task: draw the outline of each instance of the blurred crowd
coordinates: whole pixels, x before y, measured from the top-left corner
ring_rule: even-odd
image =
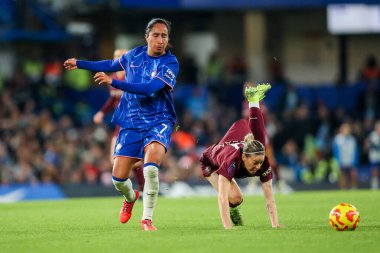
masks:
[[[64,59],[54,58],[42,60],[38,57],[30,57],[22,60],[11,78],[0,80],[0,184],[29,183],[90,184],[112,185],[111,177],[112,165],[109,159],[109,145],[114,126],[110,122],[110,114],[102,125],[95,125],[91,119],[107,96],[107,88],[93,85],[90,72],[78,70],[69,72],[63,70],[62,64]],[[373,188],[378,188],[378,174],[380,163],[380,69],[375,58],[369,57],[358,75],[358,81],[364,88],[359,90],[356,106],[351,110],[347,110],[338,104],[333,109],[321,101],[313,103],[304,100],[296,86],[287,82],[278,64],[271,64],[270,68],[272,87],[281,86],[284,91],[278,98],[275,105],[266,99],[261,106],[265,114],[268,137],[272,144],[277,162],[283,170],[291,171],[291,181],[308,184],[319,182],[339,182],[342,188],[357,188],[360,181],[370,182]],[[217,142],[235,120],[242,117],[243,100],[242,87],[247,78],[247,65],[241,57],[237,57],[225,64],[214,53],[205,68],[201,69],[190,56],[182,59],[180,75],[175,91],[176,106],[178,121],[172,136],[172,143],[160,173],[160,180],[169,184],[178,181],[185,181],[191,183],[204,183],[199,167],[198,157],[207,146]]]

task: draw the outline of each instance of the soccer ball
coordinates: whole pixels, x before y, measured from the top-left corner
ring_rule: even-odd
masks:
[[[358,227],[360,219],[359,210],[358,212],[357,208],[350,204],[345,203],[341,203],[333,208],[330,213],[329,220],[331,225],[333,229],[340,231],[349,230],[354,230]]]

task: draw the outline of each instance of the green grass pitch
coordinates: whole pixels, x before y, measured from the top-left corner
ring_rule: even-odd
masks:
[[[115,252],[136,253],[140,252],[155,253],[186,252],[190,253],[203,252],[211,253],[236,252],[279,252],[283,253],[312,252],[324,253],[331,252],[380,252],[380,191],[341,191],[299,192],[288,195],[276,195],[276,199],[280,222],[287,227],[273,230],[270,226],[263,196],[250,196],[245,198],[242,207],[245,223],[244,227],[227,231],[222,228],[218,210],[216,197],[208,197],[175,199],[159,198],[154,217],[154,223],[159,230],[154,232],[142,232],[138,221],[141,217],[142,209],[142,200],[136,203],[131,221],[123,225],[118,222],[118,214],[123,198],[95,198],[69,199],[61,201],[36,201],[11,204],[0,204],[0,253],[35,252],[64,252],[68,253],[79,252]],[[351,203],[359,209],[361,219],[358,229],[354,231],[339,232],[332,230],[328,222],[329,212],[335,205],[342,202]]]

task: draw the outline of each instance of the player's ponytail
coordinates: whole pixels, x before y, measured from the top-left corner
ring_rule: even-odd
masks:
[[[252,154],[263,155],[265,154],[265,149],[264,145],[260,142],[254,139],[254,137],[252,133],[245,135],[244,141],[243,152],[243,153],[247,155],[248,156]]]

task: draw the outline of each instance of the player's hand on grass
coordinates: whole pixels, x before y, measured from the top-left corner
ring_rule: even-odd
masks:
[[[73,58],[69,58],[71,59],[66,60],[63,65],[64,65],[64,67],[68,70],[73,70],[77,69],[77,59]]]
[[[106,74],[103,72],[98,72],[94,75],[94,79],[96,83],[100,84],[104,84],[111,85],[112,81],[112,78],[111,78]]]

